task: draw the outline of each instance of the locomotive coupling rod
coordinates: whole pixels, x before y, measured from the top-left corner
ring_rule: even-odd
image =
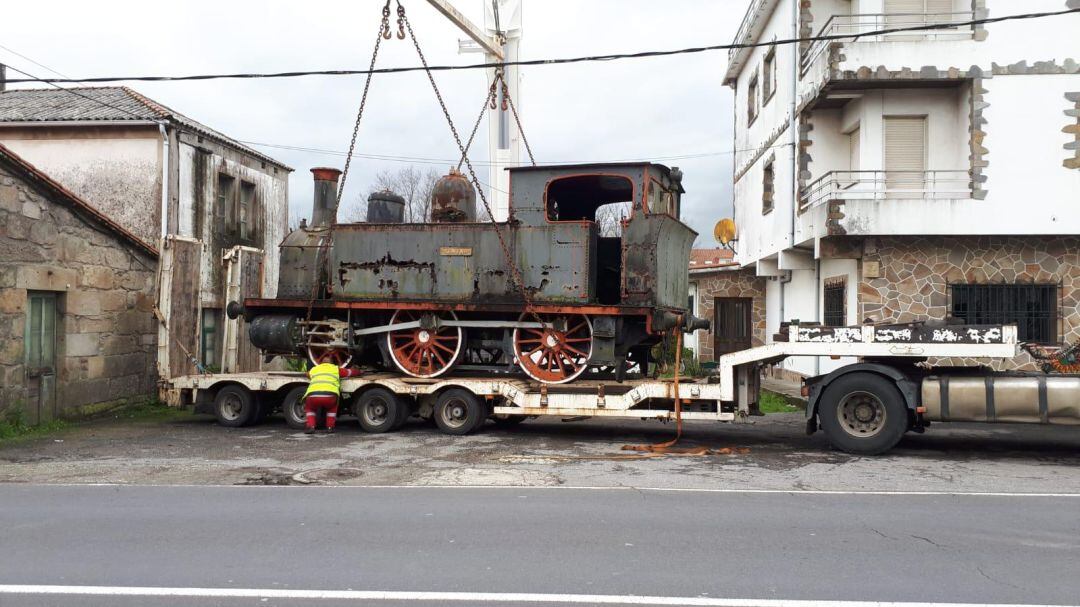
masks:
[[[434,330],[443,327],[484,328],[522,328],[541,329],[550,328],[553,324],[547,323],[520,321],[488,321],[436,319]],[[353,335],[369,335],[409,329],[421,328],[421,320],[365,328],[353,331]]]

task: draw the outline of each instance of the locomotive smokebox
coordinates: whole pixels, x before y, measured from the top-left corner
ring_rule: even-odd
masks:
[[[452,168],[448,174],[437,181],[433,187],[431,221],[439,223],[476,222],[476,195],[473,186],[463,174]]]
[[[325,228],[337,222],[337,189],[338,181],[341,171],[334,168],[321,167],[310,169],[314,177],[314,195],[312,221],[309,227],[313,229]]]
[[[404,213],[405,201],[403,197],[388,190],[371,193],[368,199],[367,212],[367,223],[399,224],[404,222]]]

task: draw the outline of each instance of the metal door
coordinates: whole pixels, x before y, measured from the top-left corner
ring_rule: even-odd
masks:
[[[751,324],[752,298],[716,298],[714,305],[714,358],[730,352],[746,349],[751,346]]]

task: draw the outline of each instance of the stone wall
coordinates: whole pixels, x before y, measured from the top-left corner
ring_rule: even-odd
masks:
[[[95,220],[26,181],[15,168],[0,163],[0,413],[18,405],[29,411],[28,419],[46,419],[104,403],[149,397],[157,391],[155,364],[157,325],[153,315],[156,259]],[[49,291],[57,294],[56,404],[40,409],[27,398],[24,340],[28,291]]]
[[[715,324],[714,299],[724,297],[740,297],[753,298],[751,315],[752,331],[752,346],[765,345],[766,336],[765,279],[755,276],[754,270],[719,270],[714,272],[698,274],[691,274],[691,280],[698,285],[698,307],[697,316],[704,318]],[[699,347],[698,356],[700,361],[715,361],[713,346],[713,331],[697,331]]]
[[[1080,339],[1080,291],[1080,237],[896,237],[867,239],[864,244],[862,263],[881,262],[877,278],[862,278],[859,287],[860,319],[870,317],[876,321],[901,323],[928,319],[944,319],[950,310],[948,284],[1054,283],[1059,285],[1059,305],[1058,336],[1060,341],[1073,342]],[[1025,352],[1018,359],[991,364],[1000,369],[1038,369]],[[975,361],[948,361],[957,364],[974,364]]]

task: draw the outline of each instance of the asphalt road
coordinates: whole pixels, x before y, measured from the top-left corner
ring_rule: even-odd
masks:
[[[894,601],[1080,604],[1080,496],[1056,495],[873,494],[796,492],[732,492],[557,488],[86,486],[0,484],[0,605],[263,605],[383,603],[368,591],[389,591],[390,604],[527,604],[590,604],[635,594],[666,598],[669,604],[692,604],[679,596],[726,605],[718,599],[798,599],[818,601]],[[145,587],[176,589],[176,597],[116,596]],[[74,586],[94,586],[101,595],[65,594]],[[539,597],[479,593],[540,593]],[[412,592],[459,593],[440,595],[399,594]],[[33,592],[35,585],[61,586]],[[302,591],[345,591],[341,595]]]

